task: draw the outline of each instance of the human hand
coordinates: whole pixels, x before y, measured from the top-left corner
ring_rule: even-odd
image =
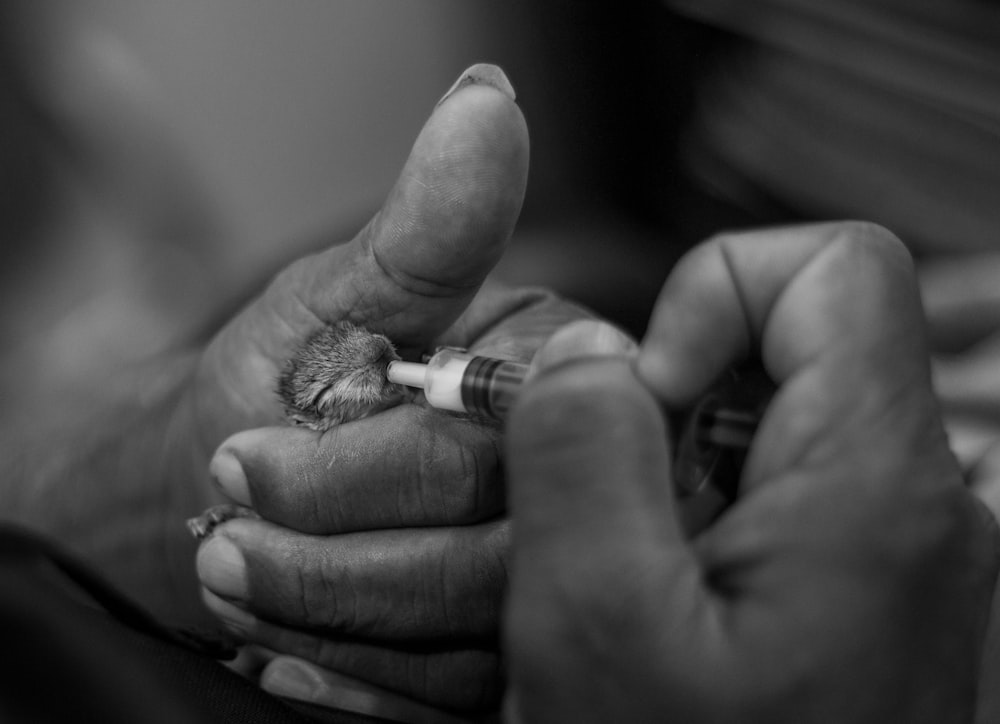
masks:
[[[921,262],[919,269],[921,292],[928,320],[930,338],[934,352],[933,373],[935,388],[941,401],[951,442],[964,467],[971,467],[1000,437],[1000,253],[991,252],[968,255],[950,255],[930,258]]]
[[[972,715],[980,653],[998,564],[996,524],[966,488],[945,435],[931,385],[919,298],[908,254],[890,234],[869,225],[843,224],[783,229],[716,238],[684,258],[665,286],[635,366],[618,358],[585,357],[553,365],[524,390],[508,424],[509,497],[514,524],[510,590],[505,623],[511,682],[511,721],[966,722]],[[678,528],[662,406],[685,407],[729,365],[756,352],[779,388],[758,430],[744,468],[739,499],[715,524],[688,542]]]
[[[996,518],[1000,519],[1000,398],[997,392],[1000,374],[1000,254],[982,253],[969,256],[944,256],[923,261],[919,267],[922,297],[928,319],[931,342],[936,354],[933,363],[935,389],[941,402],[950,442],[966,472],[969,486],[985,503]],[[1000,720],[1000,688],[995,684],[1000,678],[1000,596],[995,592],[981,671],[976,721],[985,724]]]
[[[331,323],[347,320],[388,336],[403,355],[417,353],[445,332],[467,307],[505,248],[519,213],[525,189],[528,161],[527,129],[506,76],[495,66],[477,65],[467,70],[430,116],[384,206],[352,241],[296,261],[279,274],[265,291],[215,336],[201,357],[190,395],[190,409],[203,444],[209,452],[233,432],[285,420],[274,385],[285,364],[314,332]]]
[[[252,312],[214,345],[226,364],[208,363],[217,374],[206,388],[217,396],[205,409],[238,412],[213,418],[223,433],[235,425],[251,426],[222,443],[210,465],[217,482],[231,499],[254,508],[264,520],[239,519],[222,524],[198,552],[198,569],[208,607],[246,640],[433,704],[465,711],[496,708],[501,690],[496,642],[508,536],[497,427],[410,403],[320,433],[297,426],[259,427],[279,420],[273,381],[284,360],[320,323],[344,318],[385,334],[411,352],[442,344],[467,347],[483,354],[527,360],[555,328],[586,313],[539,290],[512,290],[490,283],[478,288],[510,232],[523,193],[527,138],[521,115],[505,94],[480,86],[459,91],[432,115],[387,206],[356,242],[319,266],[314,260],[286,272],[262,300],[268,312]],[[247,357],[249,343],[258,360],[229,366]],[[218,396],[235,385],[241,394]],[[261,346],[260,335],[278,336]]]
[[[508,534],[498,426],[416,404],[406,404],[323,433],[297,426],[261,428],[237,433],[222,444],[212,464],[221,487],[237,501],[253,507],[263,520],[238,519],[222,524],[200,548],[197,560],[206,606],[242,638],[422,701],[463,711],[487,710],[498,706],[501,689],[501,662],[497,650],[499,608],[506,582]],[[584,312],[547,294],[487,285],[446,339],[484,354],[527,360],[551,331]],[[353,693],[324,687],[321,704],[347,706],[355,698]],[[269,690],[282,694],[282,680],[269,677]],[[298,673],[306,668],[300,662],[291,669]]]

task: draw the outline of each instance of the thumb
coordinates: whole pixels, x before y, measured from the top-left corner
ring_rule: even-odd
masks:
[[[350,243],[301,260],[280,276],[262,301],[280,315],[295,343],[321,323],[346,319],[385,334],[402,346],[419,345],[443,331],[462,312],[502,254],[519,215],[527,180],[528,158],[527,129],[506,76],[495,66],[480,64],[467,69],[436,107],[422,130],[399,177],[382,208]]]
[[[519,213],[526,184],[528,161],[528,131],[507,78],[498,67],[478,64],[466,70],[436,107],[419,135],[396,184],[382,208],[352,241],[299,260],[282,271],[261,296],[246,308],[213,341],[204,357],[199,379],[204,409],[222,410],[209,433],[217,441],[236,430],[273,422],[279,413],[273,386],[284,364],[310,335],[329,323],[347,320],[387,335],[401,348],[418,348],[445,329],[463,312],[504,250]]]
[[[515,569],[522,564],[563,571],[570,577],[576,569],[592,572],[599,558],[670,545],[682,545],[683,537],[675,516],[665,418],[654,396],[635,376],[632,353],[607,349],[609,336],[594,343],[602,347],[593,354],[581,354],[577,324],[554,336],[548,346],[575,345],[575,356],[539,370],[522,389],[507,424],[508,493],[516,534]],[[561,355],[543,350],[538,355],[552,359]]]
[[[655,397],[636,377],[631,354],[608,354],[605,337],[596,353],[567,359],[559,353],[540,352],[557,363],[543,368],[524,386],[507,424],[508,495],[513,524],[512,573],[504,629],[520,711],[578,711],[580,690],[569,684],[585,680],[595,652],[593,644],[608,643],[602,632],[649,638],[650,622],[671,621],[676,632],[693,631],[704,600],[696,562],[682,535],[674,507],[665,421]],[[551,343],[572,346],[582,353],[578,335],[556,335]],[[566,694],[578,701],[557,701]]]
[[[672,494],[666,424],[658,403],[632,370],[637,347],[631,339],[607,323],[581,319],[562,328],[536,353],[529,381],[520,394],[507,425],[511,507],[524,549],[532,549],[532,561],[544,550],[556,557],[566,548],[579,551],[651,533],[681,540],[672,520]]]

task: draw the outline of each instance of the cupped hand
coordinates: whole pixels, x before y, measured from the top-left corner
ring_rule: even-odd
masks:
[[[464,72],[448,95],[435,107],[384,205],[352,241],[297,260],[278,275],[267,289],[214,337],[201,358],[189,398],[194,423],[209,454],[232,432],[282,422],[282,407],[274,388],[283,368],[308,337],[327,324],[347,320],[388,336],[403,354],[418,352],[447,330],[464,311],[503,252],[521,208],[528,169],[527,128],[505,75],[495,66],[477,65]]]
[[[391,337],[405,357],[442,345],[466,347],[479,353],[527,361],[554,329],[586,312],[541,290],[511,289],[482,280],[503,250],[519,210],[528,159],[525,125],[497,70],[480,68],[494,85],[464,85],[434,111],[386,205],[353,243],[290,267],[262,298],[216,340],[203,365],[206,395],[200,402],[208,440],[244,428],[219,446],[210,468],[227,497],[255,509],[263,520],[238,519],[220,526],[198,552],[198,569],[206,605],[243,639],[420,700],[463,711],[496,708],[502,682],[497,644],[500,599],[506,582],[507,531],[498,426],[408,403],[322,432],[282,425],[273,383],[285,359],[321,324],[346,319]]]
[[[636,365],[617,358],[582,357],[553,364],[525,389],[510,418],[508,487],[513,524],[511,580],[505,623],[511,683],[508,711],[512,721],[857,722],[954,722],[970,720],[998,559],[996,522],[966,487],[946,437],[931,384],[922,312],[911,261],[902,245],[884,230],[864,224],[834,224],[722,236],[696,249],[681,261],[664,288]],[[754,439],[742,476],[740,496],[716,523],[689,542],[677,523],[663,406],[682,407],[702,393],[725,368],[748,355],[758,355],[779,387]]]

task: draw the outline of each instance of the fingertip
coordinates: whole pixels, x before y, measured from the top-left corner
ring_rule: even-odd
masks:
[[[465,84],[434,111],[417,138],[393,196],[411,201],[395,212],[414,215],[412,230],[442,230],[446,239],[468,250],[471,242],[498,257],[519,215],[528,180],[529,150],[528,127],[520,108],[509,95],[491,85]],[[481,265],[483,277],[497,260],[485,254]],[[476,231],[479,236],[469,236],[470,231]]]
[[[634,401],[642,403],[649,394],[635,376],[630,360],[625,357],[610,355],[586,355],[572,354],[566,357],[554,359],[522,390],[511,414],[526,418],[530,422],[546,428],[550,416],[553,423],[575,424],[580,418],[571,413],[567,414],[567,409],[588,415],[610,412],[619,406],[628,406]],[[510,423],[507,435],[518,435],[523,426]]]
[[[441,711],[363,681],[293,656],[283,655],[274,658],[261,672],[260,687],[272,695],[377,718],[387,721],[409,722],[413,724],[462,724],[463,720]]]
[[[472,75],[467,70],[443,101],[438,104],[416,139],[397,188],[418,194],[431,220],[440,223],[439,214],[447,212],[457,212],[456,222],[469,223],[473,221],[487,227],[502,219],[502,227],[509,232],[519,212],[527,182],[529,146],[527,125],[509,82],[498,67],[481,65],[473,68],[493,69]]]
[[[195,562],[197,575],[202,584],[216,594],[231,599],[242,599],[246,597],[249,588],[247,566],[242,552],[233,541],[222,535],[215,535],[201,544],[197,552]]]
[[[233,449],[224,445],[215,454],[209,464],[209,472],[213,481],[228,498],[244,506],[252,507],[252,503],[248,480],[242,464]]]
[[[521,211],[528,179],[529,145],[527,125],[521,111],[496,76],[495,83],[463,82],[435,109],[418,136],[398,180],[382,208],[360,234],[352,248],[366,259],[361,266],[363,298],[352,300],[353,314],[378,313],[373,328],[389,335],[399,346],[418,345],[444,331],[461,313],[473,295],[502,256]]]
[[[507,427],[507,459],[512,470],[533,469],[540,463],[542,467],[558,469],[563,466],[573,474],[563,476],[562,481],[570,487],[583,486],[590,477],[613,479],[620,473],[625,474],[635,459],[628,459],[629,453],[653,439],[653,448],[666,447],[665,422],[658,403],[637,377],[630,359],[610,356],[574,357],[547,369],[526,385],[512,411]],[[529,485],[528,496],[534,496],[540,489]],[[620,468],[608,461],[621,457]],[[600,487],[607,480],[594,480],[593,485]],[[556,477],[551,477],[548,485],[557,486]],[[596,467],[586,461],[595,457]]]
[[[635,524],[651,516],[664,517],[669,528],[671,499],[666,421],[657,401],[637,377],[630,360],[612,357],[588,357],[570,360],[547,370],[527,385],[513,408],[507,427],[508,491],[513,518],[523,540],[548,540],[562,531],[568,540],[595,540],[636,535]]]
[[[672,407],[686,407],[705,391],[727,366],[746,354],[752,342],[748,319],[727,262],[723,237],[717,237],[700,245],[685,255],[670,274],[656,303],[646,334],[641,343],[636,363],[637,375],[665,402]]]
[[[312,666],[296,658],[288,656],[279,656],[272,660],[262,671],[259,682],[262,689],[273,695],[308,702],[332,706],[336,703],[332,695],[327,702],[321,694],[325,687]]]
[[[247,507],[255,507],[254,499],[263,493],[264,502],[270,498],[269,491],[261,489],[262,481],[270,481],[277,471],[285,471],[288,467],[290,457],[299,452],[314,439],[322,434],[302,426],[257,428],[241,431],[229,437],[218,447],[209,464],[209,471],[213,481],[228,498]]]
[[[599,357],[612,356],[631,358],[637,354],[638,344],[632,337],[616,327],[606,322],[594,320],[578,320],[559,328],[538,351],[532,360],[529,379],[541,372],[573,359],[591,356]]]

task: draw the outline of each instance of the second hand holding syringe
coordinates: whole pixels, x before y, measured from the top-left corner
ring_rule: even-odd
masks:
[[[750,365],[738,370],[733,370],[698,401],[694,408],[686,413],[672,415],[675,433],[674,488],[680,498],[704,498],[714,496],[724,504],[735,497],[742,465],[774,389],[773,385],[759,366]],[[425,364],[395,361],[388,364],[387,375],[390,382],[423,389],[428,405],[439,409],[483,415],[498,420],[504,419],[528,373],[529,365],[507,360],[475,355],[453,348],[440,348]]]

